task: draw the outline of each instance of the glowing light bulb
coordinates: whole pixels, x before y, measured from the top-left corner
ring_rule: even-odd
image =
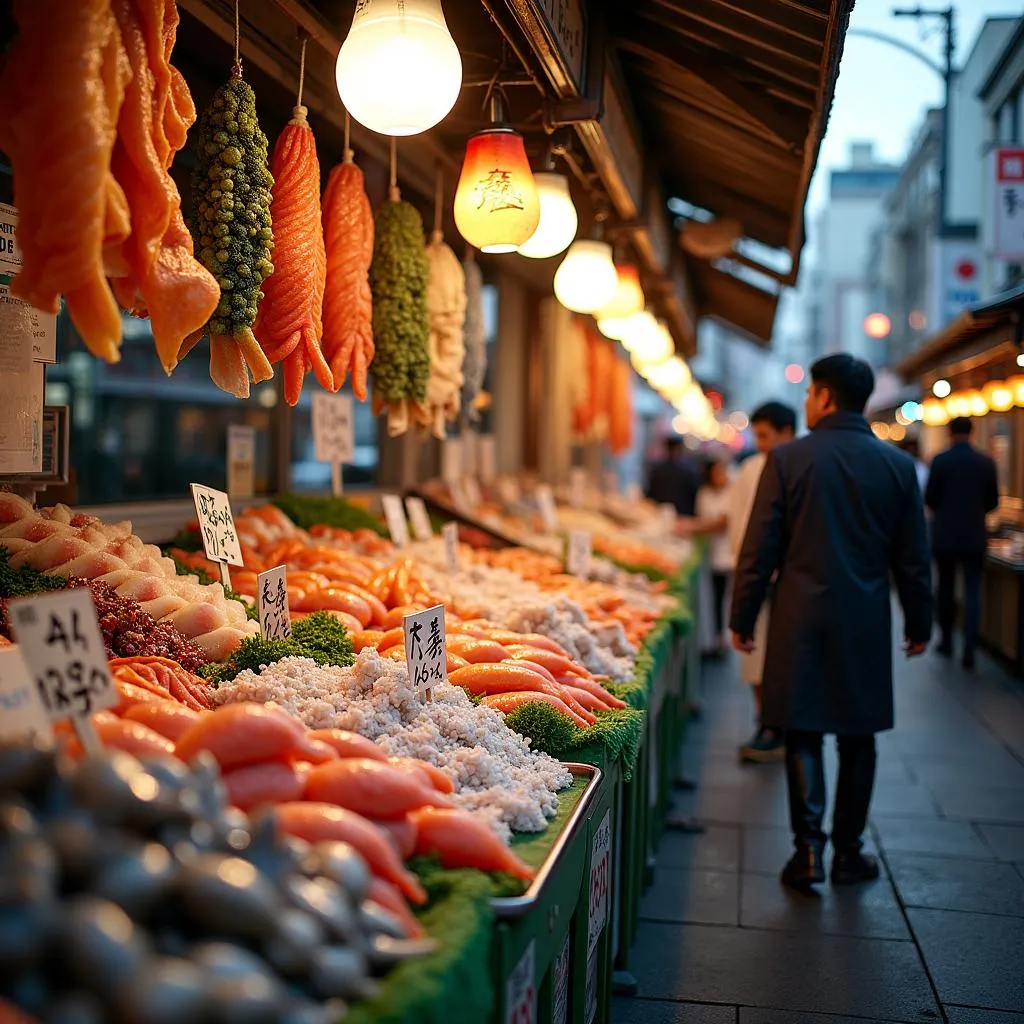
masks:
[[[578,215],[570,194],[568,179],[564,175],[546,172],[541,172],[534,175],[540,206],[540,219],[535,231],[518,249],[519,254],[532,259],[550,258],[564,251],[574,239],[578,228]]]
[[[590,314],[602,308],[613,296],[619,280],[612,257],[611,246],[605,242],[587,239],[577,239],[571,246],[555,274],[554,283],[555,295],[563,306],[575,312]]]

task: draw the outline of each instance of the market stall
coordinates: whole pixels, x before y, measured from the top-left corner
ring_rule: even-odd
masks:
[[[990,522],[992,536],[983,578],[980,634],[983,643],[1020,675],[1024,675],[1024,345],[1020,319],[1024,304],[1024,291],[1017,289],[967,309],[898,368],[904,379],[918,381],[924,396],[919,408],[923,454],[927,460],[947,444],[946,426],[953,417],[968,416],[975,422],[972,440],[996,461],[1001,504]]]

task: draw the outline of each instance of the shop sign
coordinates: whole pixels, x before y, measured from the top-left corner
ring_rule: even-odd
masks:
[[[594,834],[592,842],[589,899],[588,934],[588,960],[593,957],[598,941],[607,922],[610,901],[611,883],[611,810],[608,809]]]
[[[1024,148],[997,148],[992,153],[992,232],[993,256],[997,259],[1013,262],[1024,262]]]
[[[932,302],[929,311],[928,330],[933,331],[941,330],[955,319],[966,308],[981,301],[980,274],[980,247],[976,241],[957,239],[938,239],[933,242],[932,261]]]
[[[76,588],[42,596],[12,601],[10,607],[11,621],[18,644],[44,709],[53,723],[71,719],[84,747],[91,752],[100,747],[90,716],[94,713],[117,705],[119,696],[111,677],[91,591],[87,588]]]
[[[563,65],[569,72],[578,92],[582,93],[584,86],[584,67],[585,41],[583,0],[533,0],[531,5],[540,16],[554,42],[559,57]]]
[[[553,968],[553,1001],[552,1024],[567,1024],[568,1018],[569,976],[570,954],[570,935],[567,934],[561,949],[556,958]]]
[[[401,498],[392,494],[388,494],[381,497],[382,508],[391,539],[396,546],[404,548],[410,541],[408,526]]]
[[[457,575],[460,571],[459,532],[458,522],[449,522],[443,528],[443,536],[445,552],[446,569],[449,575]]]
[[[404,616],[403,620],[404,640],[410,683],[424,699],[431,700],[433,686],[448,683],[445,620],[445,606],[441,604],[417,613]]]
[[[45,739],[52,737],[51,724],[39,692],[31,677],[19,646],[11,646],[0,650],[0,739],[6,741],[36,736]]]
[[[537,1017],[537,999],[535,977],[535,943],[532,939],[521,958],[506,980],[506,1009],[505,1024],[535,1024]]]
[[[23,256],[16,239],[16,231],[18,220],[18,213],[15,207],[4,203],[0,203],[0,272],[7,273],[16,273],[21,269],[23,262]]]
[[[584,578],[589,574],[592,554],[592,534],[588,531],[574,530],[569,533],[566,566],[568,574]]]
[[[407,497],[405,501],[406,508],[415,538],[419,541],[430,541],[434,535],[424,500],[417,497]]]
[[[230,425],[228,429],[227,448],[227,492],[233,499],[248,499],[254,495],[255,457],[255,428],[242,425]]]
[[[291,638],[291,629],[287,589],[287,568],[283,564],[258,574],[257,581],[257,608],[261,634],[265,640]]]

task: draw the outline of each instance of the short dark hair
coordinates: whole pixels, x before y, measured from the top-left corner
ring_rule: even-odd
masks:
[[[812,382],[818,387],[828,388],[838,411],[862,413],[875,387],[874,373],[868,363],[847,353],[838,353],[821,358],[812,365],[810,371]]]
[[[789,430],[795,434],[797,424],[797,413],[793,408],[779,401],[769,401],[756,408],[750,418],[751,424],[765,423],[778,432]]]
[[[951,435],[955,437],[969,437],[973,430],[973,421],[968,417],[954,417],[949,424],[949,430]]]

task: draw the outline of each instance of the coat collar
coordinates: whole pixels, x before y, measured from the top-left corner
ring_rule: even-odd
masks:
[[[815,432],[833,430],[850,430],[864,432],[870,432],[870,427],[863,414],[844,411],[839,411],[823,417],[812,430]]]

